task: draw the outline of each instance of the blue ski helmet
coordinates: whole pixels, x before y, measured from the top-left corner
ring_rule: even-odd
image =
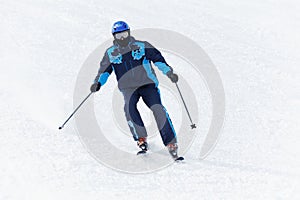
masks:
[[[129,30],[130,30],[130,29],[127,23],[123,21],[118,21],[114,23],[112,29],[112,34],[113,34],[124,31]]]

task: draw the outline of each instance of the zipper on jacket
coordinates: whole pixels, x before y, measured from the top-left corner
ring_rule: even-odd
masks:
[[[125,64],[126,72],[128,72],[128,69],[126,61],[123,63]]]
[[[132,76],[134,76],[134,73],[132,64],[131,60],[129,60],[131,72],[132,72]]]

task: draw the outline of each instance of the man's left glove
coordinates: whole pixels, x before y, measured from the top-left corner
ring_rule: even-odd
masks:
[[[179,78],[178,79],[178,75],[173,73],[173,71],[170,71],[166,74],[170,80],[174,83],[177,83]]]
[[[96,82],[92,84],[90,88],[90,91],[94,93],[95,92],[99,91],[101,86],[102,85],[98,82]]]

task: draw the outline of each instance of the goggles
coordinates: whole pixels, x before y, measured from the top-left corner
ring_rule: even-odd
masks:
[[[114,35],[116,39],[121,39],[123,36],[123,38],[127,38],[129,36],[129,32],[128,31],[125,31],[117,33]]]

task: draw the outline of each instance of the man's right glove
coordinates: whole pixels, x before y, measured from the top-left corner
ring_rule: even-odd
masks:
[[[101,86],[102,85],[98,82],[96,82],[92,84],[90,88],[90,91],[94,93],[95,92],[99,91]]]
[[[167,76],[173,83],[177,83],[179,78],[178,79],[178,75],[173,73],[173,71],[170,71],[166,74]]]

